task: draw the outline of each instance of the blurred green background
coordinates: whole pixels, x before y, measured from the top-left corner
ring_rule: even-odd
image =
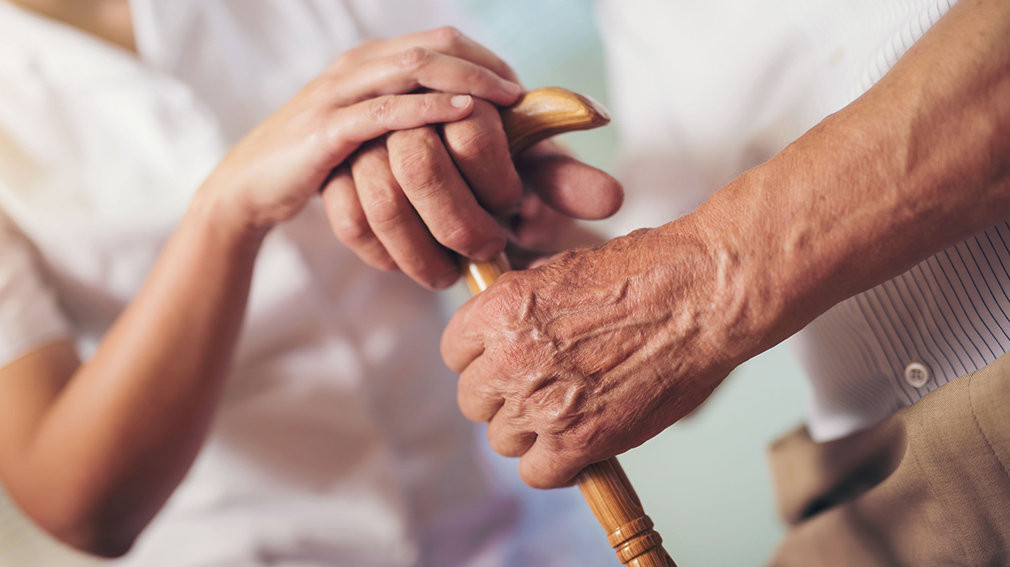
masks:
[[[764,450],[772,439],[801,422],[805,385],[791,353],[781,345],[739,368],[698,412],[620,459],[679,567],[746,566],[762,565],[784,531],[775,514]],[[505,3],[486,0],[461,0],[482,27],[484,35],[518,71],[527,87],[557,85],[590,95],[606,104],[605,61],[594,24],[592,4],[589,0],[519,0]],[[0,497],[0,566],[78,567],[97,563],[53,545],[23,519]],[[610,171],[615,171],[620,122],[605,128],[566,136],[567,142],[587,161]]]

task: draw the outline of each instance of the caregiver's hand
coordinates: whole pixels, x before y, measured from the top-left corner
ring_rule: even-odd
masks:
[[[337,169],[322,196],[336,236],[370,266],[386,270],[399,270],[429,289],[448,287],[460,276],[453,252],[479,260],[491,259],[506,246],[507,232],[493,217],[515,215],[520,209],[525,186],[561,214],[578,218],[602,218],[616,211],[622,200],[622,189],[612,177],[555,150],[552,159],[544,159],[545,150],[512,162],[497,106],[513,101],[476,100],[473,112],[464,119],[435,127],[428,126],[394,132],[382,140],[371,141],[352,158],[349,165]],[[512,81],[516,74],[496,55],[450,27],[401,38],[405,45],[422,41],[431,49],[463,58]],[[364,49],[351,57],[364,60],[374,54]],[[556,223],[555,228],[568,227],[569,221]]]
[[[295,215],[324,185],[334,169],[341,165],[363,143],[392,131],[458,120],[474,111],[474,96],[505,105],[517,99],[522,87],[481,64],[481,57],[473,53],[479,47],[462,43],[445,44],[442,29],[394,39],[368,42],[338,58],[330,67],[235,146],[201,188],[201,195],[226,200],[231,219],[242,229],[262,231]],[[436,91],[419,93],[418,89]]]
[[[641,444],[697,407],[739,361],[726,346],[740,325],[738,318],[749,296],[735,279],[722,277],[717,252],[689,218],[655,229],[638,231],[597,248],[570,251],[535,269],[509,272],[486,290],[470,300],[452,318],[442,338],[442,355],[449,367],[461,373],[457,394],[462,413],[475,422],[489,422],[488,435],[493,450],[505,456],[520,456],[519,471],[526,483],[543,489],[567,484],[582,468]]]

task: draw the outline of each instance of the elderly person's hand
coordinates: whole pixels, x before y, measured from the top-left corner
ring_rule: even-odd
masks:
[[[427,288],[444,288],[455,282],[460,274],[453,253],[479,260],[490,260],[506,247],[509,228],[519,231],[514,235],[521,246],[561,250],[572,218],[595,219],[611,215],[619,208],[623,195],[619,184],[604,172],[577,161],[548,142],[526,152],[513,163],[499,114],[502,99],[477,100],[472,113],[466,118],[437,127],[427,126],[395,132],[362,148],[346,165],[338,169],[322,195],[336,236],[364,261],[375,268],[402,272]],[[510,81],[518,80],[511,68],[491,52],[450,27],[402,38],[403,46],[415,42],[471,61]],[[369,44],[347,55],[349,61],[365,61],[386,52]],[[535,231],[521,228],[536,216]],[[495,217],[506,219],[503,226]]]
[[[494,450],[506,456],[520,456],[520,474],[530,486],[545,488],[563,485],[587,465],[635,447],[698,407],[741,358],[723,350],[732,332],[746,333],[747,293],[739,288],[742,279],[728,277],[722,259],[694,218],[689,217],[657,229],[638,231],[594,249],[573,250],[533,270],[509,272],[455,314],[443,336],[442,351],[446,363],[461,374],[457,396],[464,415],[473,421],[489,422],[488,436]]]
[[[363,144],[389,132],[460,120],[473,112],[478,97],[504,106],[517,100],[522,87],[485,65],[485,51],[471,42],[451,40],[459,35],[454,31],[441,29],[388,40],[368,42],[344,54],[293,98],[238,143],[205,182],[199,197],[224,201],[222,208],[239,228],[264,230],[295,215],[321,188],[330,198],[342,188],[340,166]],[[347,212],[328,206],[332,223],[341,227]]]

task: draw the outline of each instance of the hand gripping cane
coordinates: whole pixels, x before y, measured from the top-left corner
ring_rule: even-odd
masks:
[[[617,459],[611,458],[605,461],[589,465],[577,477],[577,484],[595,516],[608,535],[608,541],[615,550],[620,563],[629,567],[677,567],[662,545],[662,538],[653,528],[652,520],[645,514],[641,503]],[[518,102],[502,111],[501,116],[510,151],[513,156],[541,140],[562,132],[595,128],[609,122],[609,115],[603,107],[590,99],[560,88],[548,87],[527,92]],[[476,295],[485,289],[509,268],[504,254],[495,260],[484,262],[464,260],[464,273],[470,291]]]

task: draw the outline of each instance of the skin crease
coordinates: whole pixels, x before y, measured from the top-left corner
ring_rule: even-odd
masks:
[[[441,126],[441,133],[431,126],[391,133],[384,140],[376,140],[355,155],[349,168],[340,169],[322,196],[329,211],[342,211],[331,216],[336,236],[370,266],[389,271],[400,271],[429,289],[442,289],[456,282],[461,275],[454,253],[485,261],[498,255],[509,242],[546,251],[564,249],[568,244],[598,242],[599,238],[579,227],[572,219],[599,219],[612,215],[620,206],[624,195],[620,186],[610,175],[576,160],[548,140],[514,159],[510,157],[498,109],[488,102],[477,100],[472,114],[465,119]],[[510,232],[501,226],[494,216],[510,218]]]
[[[518,470],[528,485],[544,488],[566,485],[582,468],[641,444],[698,407],[735,366],[781,341],[838,302],[897,275],[928,256],[1010,216],[1010,41],[1010,5],[1003,1],[960,1],[866,95],[823,121],[767,163],[750,170],[720,190],[693,213],[659,228],[639,231],[597,247],[565,253],[544,266],[508,274],[458,310],[442,337],[442,353],[447,365],[461,373],[458,392],[461,410],[473,421],[489,421],[488,437],[493,448],[504,455],[521,456]]]
[[[553,154],[554,160],[519,158],[515,164],[509,155],[497,108],[490,101],[478,100],[471,115],[440,127],[428,126],[394,132],[365,146],[331,176],[322,195],[336,237],[366,263],[381,270],[400,271],[428,289],[443,289],[453,284],[460,276],[455,253],[480,260],[492,259],[505,248],[510,235],[493,217],[515,213],[526,200],[541,201],[576,218],[597,219],[612,215],[621,205],[622,189],[607,173],[580,162],[550,142],[539,145],[539,154]],[[127,0],[16,0],[17,4],[93,34],[132,52],[137,52]],[[447,30],[438,45],[457,44],[458,55],[488,69],[511,82],[519,82],[515,72],[501,59],[461,34]],[[554,240],[583,243],[599,241],[568,219],[541,208],[545,221],[540,226],[554,226]],[[335,66],[358,64],[362,52],[369,58],[405,50],[405,44],[388,43],[383,47],[368,43],[344,53]],[[524,169],[523,179],[541,181],[523,184],[516,168]]]
[[[620,207],[624,194],[617,181],[604,172],[578,161],[548,140],[512,160],[496,106],[479,99],[472,113],[464,119],[436,127],[428,126],[394,132],[360,149],[347,166],[337,168],[322,195],[337,238],[368,264],[378,269],[401,272],[429,289],[442,289],[455,283],[461,276],[455,254],[486,261],[498,255],[511,239],[521,245],[530,238],[524,228],[536,219],[541,231],[551,226],[550,246],[537,245],[538,249],[563,250],[562,244],[598,242],[599,238],[578,227],[571,218],[598,219],[612,215]],[[494,55],[480,51],[480,63],[506,79],[517,81],[514,71]],[[494,217],[512,216],[511,235]],[[549,207],[534,207],[540,201]]]
[[[495,71],[505,65],[492,54],[453,28],[442,28],[387,40],[366,42],[342,56],[237,144],[201,186],[142,287],[103,338],[93,358],[81,362],[70,340],[41,347],[0,369],[0,475],[9,494],[35,523],[70,546],[99,555],[116,556],[125,553],[185,475],[203,443],[226,376],[243,316],[255,261],[264,235],[320,194],[338,237],[348,225],[362,235],[369,230],[359,225],[358,188],[342,184],[362,158],[359,147],[394,131],[408,131],[434,124],[458,123],[486,104],[504,105],[515,101],[522,87]],[[531,156],[529,179],[548,178],[555,185],[538,193],[563,211],[605,215],[620,204],[620,188],[609,176],[555,152],[550,160]],[[112,41],[132,35],[132,30],[91,27],[77,18],[83,7],[128,9],[127,3],[25,2],[26,6]],[[591,182],[601,198],[572,203],[571,185]],[[448,133],[458,128],[463,137],[446,143],[465,153],[475,125],[446,127]],[[431,274],[412,274],[434,288]],[[459,219],[431,219],[450,226]],[[476,125],[492,117],[485,109]],[[129,26],[129,18],[112,19]],[[387,227],[402,225],[395,217]]]

